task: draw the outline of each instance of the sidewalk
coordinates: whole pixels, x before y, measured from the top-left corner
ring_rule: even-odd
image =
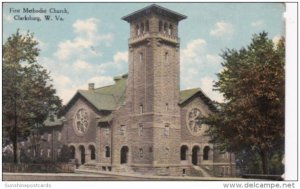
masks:
[[[241,181],[246,179],[238,178],[234,178],[212,177],[191,177],[185,176],[187,177],[171,176],[161,176],[145,175],[128,173],[106,172],[102,171],[84,170],[76,170],[76,173],[3,173],[3,181],[112,181],[117,180],[124,181],[128,180],[133,181]]]
[[[77,169],[76,168],[75,173],[82,174],[91,174],[104,175],[121,178],[134,178],[134,180],[158,180],[169,181],[167,180],[178,181],[233,181],[252,180],[250,179],[237,178],[219,177],[201,177],[181,176],[162,176],[148,175],[129,173],[111,172],[103,171],[87,170],[81,169]]]

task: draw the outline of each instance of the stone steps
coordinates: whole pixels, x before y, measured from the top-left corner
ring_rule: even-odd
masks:
[[[188,174],[189,176],[206,177],[212,177],[212,176],[206,168],[201,166],[192,165],[190,168],[190,172]],[[92,171],[109,172],[111,171],[103,170],[102,167],[95,164],[84,164],[79,167],[76,172],[78,173],[82,171]],[[126,165],[122,165],[116,170],[113,171],[115,172],[133,174],[137,174],[137,172],[133,169],[130,167]],[[166,176],[170,174],[168,173],[163,171],[157,175],[164,176]],[[149,174],[146,170],[145,172],[141,172],[140,174],[147,175],[151,175],[152,172],[150,170]]]
[[[211,176],[205,169],[200,166],[192,166],[192,168],[200,173],[201,173],[202,177],[211,177]]]

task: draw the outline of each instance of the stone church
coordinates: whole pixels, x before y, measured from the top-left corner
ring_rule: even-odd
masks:
[[[162,175],[233,176],[235,171],[234,155],[227,152],[219,152],[204,134],[205,131],[209,126],[202,123],[201,119],[217,111],[212,102],[199,88],[180,91],[179,85],[180,81],[180,43],[178,35],[179,22],[188,17],[157,5],[151,5],[121,18],[130,24],[130,34],[128,42],[128,73],[114,78],[115,84],[95,89],[93,82],[89,84],[87,90],[79,90],[66,106],[64,121],[48,122],[47,121],[44,136],[55,148],[44,146],[43,153],[34,151],[34,155],[38,154],[46,156],[58,156],[61,152],[61,148],[63,144],[67,145],[71,152],[71,159],[81,164],[80,168],[104,171],[125,172],[134,172],[143,174]]]

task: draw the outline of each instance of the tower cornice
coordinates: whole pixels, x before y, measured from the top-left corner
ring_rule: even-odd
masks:
[[[187,18],[187,16],[181,14],[174,11],[168,9],[155,4],[150,5],[142,9],[136,11],[126,16],[122,17],[122,19],[128,22],[130,22],[136,19],[141,17],[142,16],[148,15],[154,13],[160,15],[169,17],[177,21],[179,21]]]
[[[180,42],[180,38],[173,36],[161,33],[155,33],[149,34],[151,33],[146,33],[141,35],[133,37],[132,37],[128,39],[128,43],[129,45],[133,45],[147,41],[154,39],[158,41],[162,41],[173,44],[174,45],[178,45]]]

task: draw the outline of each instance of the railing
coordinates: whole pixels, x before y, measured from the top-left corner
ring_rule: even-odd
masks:
[[[150,37],[150,33],[144,33],[137,36],[133,37],[132,37],[128,39],[129,44],[135,43],[139,41],[141,41],[149,37]]]
[[[74,164],[66,163],[55,163],[35,164],[24,163],[20,164],[8,163],[3,163],[2,166],[3,172],[23,172],[42,173],[70,173],[74,172],[75,168],[75,166]]]
[[[171,35],[164,33],[158,33],[156,34],[158,38],[159,37],[160,37],[165,39],[174,41],[179,42],[179,38],[176,36]]]
[[[144,33],[142,34],[141,34],[137,36],[129,38],[128,41],[129,44],[133,44],[144,40],[148,38],[158,38],[168,41],[172,43],[176,43],[176,44],[180,42],[180,38],[179,38],[176,36],[170,35],[166,33],[158,33],[152,34],[148,33]]]

